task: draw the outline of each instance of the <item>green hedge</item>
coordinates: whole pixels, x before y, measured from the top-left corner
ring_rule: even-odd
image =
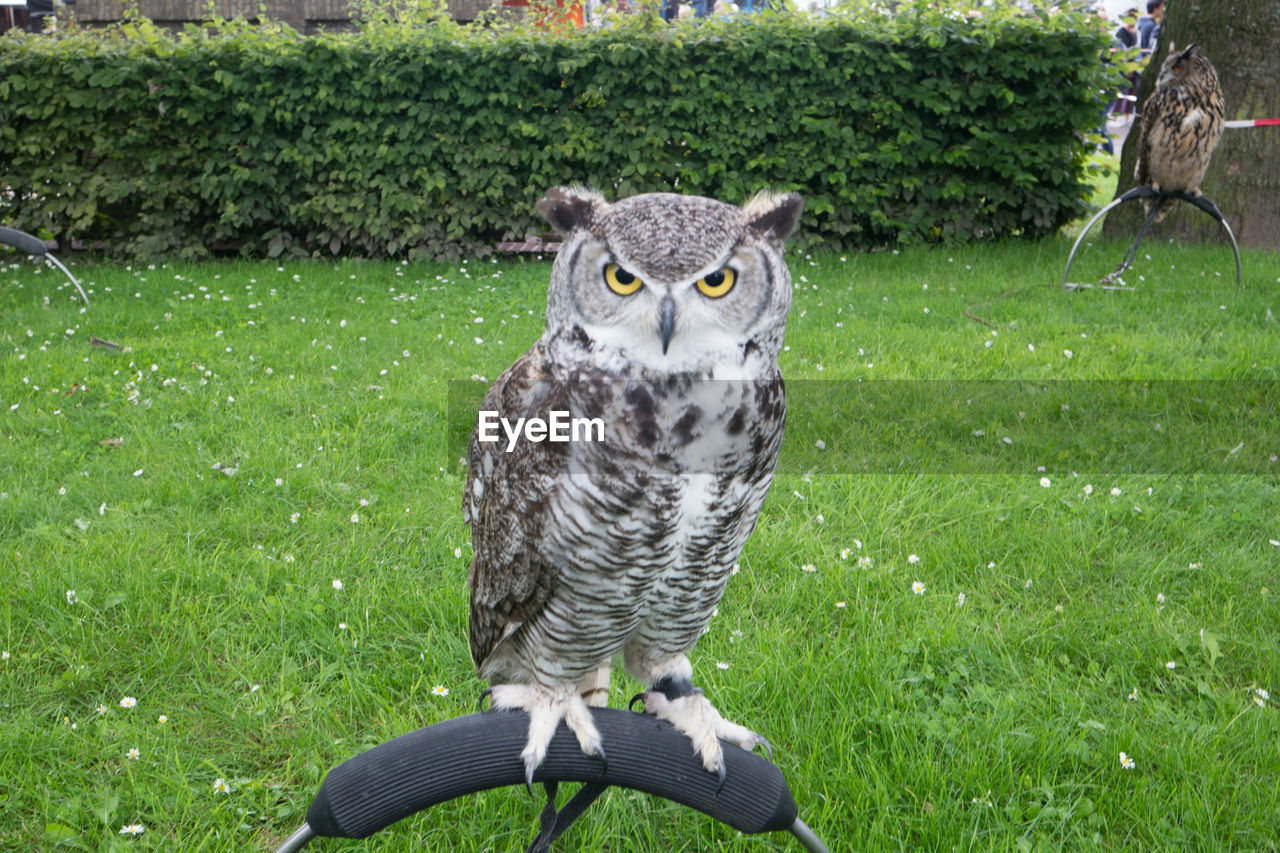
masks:
[[[252,254],[351,252],[370,255],[438,255],[481,250],[497,240],[544,230],[532,207],[546,187],[578,180],[614,196],[669,189],[739,201],[763,186],[800,190],[807,199],[801,246],[833,248],[1050,233],[1085,209],[1085,134],[1098,123],[1101,37],[1081,16],[1021,16],[1005,12],[972,18],[923,6],[894,18],[871,12],[817,19],[782,15],[668,28],[632,24],[563,36],[457,28],[388,26],[302,38],[283,28],[196,30],[172,37],[136,25],[109,33],[74,32],[55,38],[11,35],[0,40],[0,222],[58,237],[107,242],[120,255],[198,254],[233,249]]]

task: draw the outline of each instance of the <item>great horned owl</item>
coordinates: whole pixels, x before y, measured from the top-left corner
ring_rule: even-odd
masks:
[[[1180,52],[1171,45],[1158,77],[1155,91],[1147,100],[1142,110],[1142,123],[1135,177],[1139,185],[1149,185],[1158,190],[1187,192],[1198,196],[1213,151],[1221,137],[1225,112],[1222,92],[1215,69],[1195,43]],[[1159,205],[1156,221],[1162,219],[1175,202],[1166,198],[1145,201],[1149,214],[1153,205]]]
[[[530,713],[528,741],[521,755],[530,783],[560,720],[564,719],[586,754],[606,754],[587,706],[607,704],[610,663],[619,654],[628,672],[645,686],[645,708],[689,735],[707,770],[725,774],[719,737],[750,748],[765,741],[754,732],[725,720],[691,682],[690,651],[709,622],[770,485],[783,433],[785,397],[777,363],[791,300],[791,281],[781,251],[803,208],[801,196],[761,194],[741,208],[694,195],[645,194],[608,204],[600,194],[575,187],[550,189],[536,208],[565,237],[553,267],[544,334],[491,387],[482,406],[509,425],[558,413],[604,426],[567,442],[486,440],[478,427],[470,440],[463,510],[472,532],[470,643],[479,676],[489,680],[492,706]]]

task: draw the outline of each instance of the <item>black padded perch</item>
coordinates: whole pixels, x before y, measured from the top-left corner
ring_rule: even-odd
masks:
[[[55,257],[49,253],[48,248],[44,241],[28,233],[8,227],[0,226],[0,244],[6,244],[30,255],[46,258],[57,266],[68,278],[75,287],[88,307],[89,301],[87,295],[77,280],[65,266]]]
[[[1241,260],[1236,239],[1223,215],[1215,203],[1203,195],[1196,196],[1183,192],[1157,190],[1147,184],[1132,189],[1115,199],[1095,214],[1082,231],[1072,248],[1063,275],[1062,286],[1067,287],[1070,268],[1077,250],[1087,233],[1109,211],[1127,201],[1156,198],[1172,198],[1187,202],[1208,214],[1220,223],[1230,239],[1234,254],[1237,274],[1237,284],[1242,283],[1242,273]],[[1113,280],[1131,265],[1148,230],[1153,223],[1160,206],[1155,204],[1142,225],[1133,243],[1127,251],[1121,263],[1103,281]]]
[[[543,851],[609,785],[635,789],[691,807],[745,834],[789,830],[810,853],[829,853],[828,849],[798,816],[797,806],[779,768],[763,758],[722,741],[727,775],[722,789],[716,774],[707,771],[693,752],[688,737],[657,717],[618,709],[592,708],[592,717],[607,748],[608,767],[597,757],[584,755],[572,733],[561,723],[533,780],[545,784],[551,798],[542,816],[542,829],[528,850]],[[328,773],[307,812],[306,821],[275,853],[295,853],[316,837],[363,839],[419,811],[459,797],[494,788],[526,784],[521,753],[528,735],[528,715],[522,712],[489,710],[437,723],[379,745],[342,763]],[[578,794],[557,813],[552,802],[558,782],[584,782]]]

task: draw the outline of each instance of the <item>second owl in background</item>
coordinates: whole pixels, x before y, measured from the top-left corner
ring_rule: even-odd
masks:
[[[770,486],[781,443],[786,403],[777,364],[793,287],[781,251],[804,206],[798,194],[762,194],[741,207],[706,198],[659,193],[608,202],[598,193],[574,187],[550,189],[536,208],[565,237],[553,267],[544,334],[490,387],[482,408],[512,423],[557,412],[604,423],[595,441],[494,443],[476,429],[469,444],[463,510],[472,532],[470,646],[480,677],[489,680],[492,706],[530,713],[528,741],[521,755],[530,785],[562,718],[585,753],[604,759],[606,751],[587,705],[607,705],[610,664],[616,655],[643,686],[644,707],[689,736],[706,769],[725,778],[720,737],[750,749],[765,739],[723,717],[693,684],[689,653],[711,619]]]
[[[1197,196],[1202,195],[1200,185],[1222,133],[1225,109],[1222,91],[1215,68],[1195,43],[1179,52],[1171,45],[1158,77],[1155,90],[1141,110],[1141,130],[1135,174],[1138,185],[1150,185],[1158,191],[1187,193]],[[1175,203],[1174,199],[1160,198],[1144,202],[1149,214],[1158,204],[1155,222],[1161,221]]]

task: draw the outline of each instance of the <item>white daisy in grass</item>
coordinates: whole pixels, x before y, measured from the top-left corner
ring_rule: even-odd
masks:
[[[344,587],[343,582],[339,579],[335,578],[332,582],[332,588],[336,591],[341,591]]]
[[[803,572],[809,573],[816,572],[816,565],[809,563],[805,563],[801,568]]]
[[[1047,488],[1051,486],[1051,482],[1050,478],[1046,477],[1042,477],[1039,481],[1041,487]]]
[[[1274,547],[1280,547],[1280,540],[1276,539],[1270,539],[1268,543]]]
[[[1256,696],[1266,702],[1270,698],[1269,693],[1266,689],[1260,687],[1255,689]]]
[[[841,549],[840,554],[841,560],[847,560],[851,554],[851,549],[847,548]]]
[[[157,722],[162,725],[166,724],[168,721],[167,715],[162,714],[157,718]]]
[[[923,595],[927,589],[922,582],[917,580],[912,583],[911,588],[912,592],[917,595]]]
[[[727,670],[730,668],[730,664],[726,662],[717,662],[716,666],[720,670]]]
[[[841,609],[846,607],[846,601],[838,601],[834,603],[836,608]]]
[[[132,836],[136,836],[145,832],[145,827],[141,824],[131,824],[127,825],[123,825],[118,834]]]
[[[859,558],[857,562],[858,567],[866,569],[872,567],[872,560],[869,556],[865,556]]]
[[[65,593],[65,597],[68,604],[73,605],[80,602],[78,596],[76,589],[68,589]]]
[[[1156,602],[1162,606],[1165,602],[1165,595],[1161,592],[1156,595]]]
[[[100,704],[95,707],[95,712],[99,715],[104,715],[108,713],[108,707],[104,704]]]
[[[136,707],[138,701],[135,697],[129,696],[124,696],[119,701],[120,707],[128,709],[131,708]]]
[[[1092,494],[1093,490],[1093,486],[1090,484],[1085,484],[1082,489],[1083,494],[1087,497]]]
[[[232,790],[231,785],[224,778],[218,777],[213,784],[213,789],[215,794],[229,794]]]
[[[1256,695],[1252,697],[1252,701],[1260,708],[1266,708],[1266,700],[1259,696]]]
[[[294,524],[298,523],[300,516],[300,512],[293,512],[290,517],[290,522]]]
[[[293,563],[295,559],[292,553],[284,555],[283,559],[285,563]]]
[[[1138,701],[1138,691],[1135,686],[1127,697],[1129,701]]]
[[[1121,767],[1126,770],[1133,770],[1136,766],[1136,762],[1124,752],[1122,751],[1119,756]]]
[[[908,555],[907,559],[908,563],[912,564],[916,564],[920,562],[920,557],[916,554],[912,554]]]
[[[135,761],[139,760],[140,756],[140,751],[137,747],[133,747],[128,750],[126,754],[127,759]]]
[[[853,541],[854,542],[854,546],[856,550],[860,550],[863,548],[863,544],[861,540],[855,538]]]
[[[461,547],[455,547],[454,554],[455,558],[460,558],[462,555],[462,551]]]
[[[1176,662],[1171,660],[1165,663],[1165,669],[1172,671],[1176,669]]]
[[[960,592],[957,597],[956,607],[963,607],[966,601],[966,596],[964,592]]]
[[[353,512],[350,517],[350,521],[354,524],[359,523],[360,519],[358,512]]]
[[[8,661],[10,658],[10,653],[7,649],[0,653],[0,660],[4,661]]]
[[[443,697],[447,696],[450,692],[448,688],[442,685],[434,685],[431,692],[434,696]]]
[[[1122,494],[1122,490],[1118,487],[1114,487],[1110,490],[1110,494],[1117,497]]]

